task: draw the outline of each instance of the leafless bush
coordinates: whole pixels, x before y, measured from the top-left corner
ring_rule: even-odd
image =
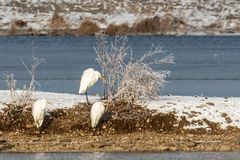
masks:
[[[142,102],[159,97],[160,91],[160,89],[166,81],[165,82],[166,77],[170,75],[170,71],[154,71],[151,66],[155,64],[169,64],[173,63],[174,57],[173,55],[169,55],[161,59],[162,58],[157,58],[153,60],[152,61],[152,57],[157,56],[163,53],[163,52],[160,48],[156,48],[156,49],[145,54],[140,59],[135,61],[131,60],[125,65],[123,74],[121,76],[121,81],[118,92],[115,96],[116,99],[121,101],[125,101],[129,103]]]
[[[117,90],[119,85],[121,72],[123,71],[124,67],[124,60],[126,56],[126,49],[127,51],[126,42],[126,38],[124,37],[120,37],[115,39],[115,42],[111,43],[109,48],[104,36],[100,35],[101,36],[97,36],[97,46],[95,49],[95,51],[97,55],[98,56],[97,61],[100,65],[104,79],[103,81],[104,85],[104,98],[106,93],[108,99],[112,99]]]
[[[37,68],[40,64],[45,62],[45,60],[41,58],[39,58],[33,57],[32,61],[30,65],[31,66],[27,66],[23,60],[22,58],[21,60],[22,62],[28,72],[29,73],[31,77],[31,81],[30,81],[29,85],[26,85],[26,83],[23,87],[23,91],[20,97],[20,100],[27,102],[31,101],[32,99],[32,94],[34,90],[35,92],[35,87],[36,85],[40,86],[40,84],[35,80],[36,76],[35,78],[35,73]]]
[[[31,115],[30,111],[31,111],[30,107],[32,106],[33,100],[32,94],[35,89],[35,85],[40,85],[36,82],[35,77],[35,75],[37,67],[42,63],[46,61],[45,60],[40,58],[35,58],[34,56],[31,63],[28,67],[25,63],[21,58],[23,64],[27,70],[31,77],[31,79],[29,83],[24,85],[22,90],[17,91],[16,85],[16,81],[13,74],[6,74],[5,76],[9,90],[10,90],[11,98],[9,102],[0,102],[1,103],[5,106],[3,110],[3,114],[0,115],[0,129],[6,129],[10,127],[12,129],[14,128],[11,126],[18,127],[22,127],[23,124],[26,124],[25,121],[29,121],[28,117]]]
[[[14,74],[12,73],[8,74],[6,74],[5,77],[7,84],[8,87],[10,92],[11,99],[12,101],[16,101],[17,96],[16,87],[16,80],[14,78]]]
[[[108,44],[105,39],[102,35],[97,37],[97,47],[95,50],[98,56],[97,61],[100,65],[102,69],[102,72],[105,78],[104,83],[107,97],[109,101],[117,100],[122,101],[129,102],[127,103],[143,102],[147,100],[152,99],[159,97],[160,89],[165,82],[165,78],[170,75],[170,71],[155,71],[152,69],[152,65],[165,64],[170,64],[174,62],[174,55],[169,55],[163,58],[160,58],[160,55],[165,52],[159,47],[153,49],[145,54],[138,60],[133,60],[132,56],[129,57],[127,54],[126,37],[119,37],[115,39],[114,43]]]
[[[22,106],[22,105],[26,106],[27,104],[31,104],[33,99],[32,100],[32,95],[35,90],[35,86],[40,84],[35,80],[35,75],[37,67],[42,63],[46,62],[45,61],[44,59],[40,58],[33,57],[32,61],[30,65],[31,66],[26,65],[22,58],[21,60],[28,73],[30,74],[31,78],[30,82],[29,83],[24,85],[22,90],[18,92],[17,93],[16,83],[16,79],[15,81],[13,73],[7,74],[5,76],[8,87],[10,91],[11,99],[11,104],[14,104],[18,106]]]

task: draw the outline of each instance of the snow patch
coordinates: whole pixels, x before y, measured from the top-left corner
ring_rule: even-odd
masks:
[[[159,99],[161,100],[152,101],[147,104],[147,108],[156,110],[157,112],[166,113],[174,112],[176,117],[180,121],[184,116],[187,121],[193,123],[185,128],[192,129],[201,128],[205,128],[209,127],[205,121],[206,120],[211,122],[218,123],[223,130],[230,126],[236,127],[240,128],[240,120],[239,122],[240,114],[240,98],[228,98],[226,99],[222,97],[212,97],[204,98],[206,97],[183,96],[170,96],[168,97],[164,96]]]
[[[72,94],[64,93],[43,92],[38,91],[33,93],[33,98],[36,99],[40,99],[47,98],[52,104],[53,105],[49,105],[48,108],[50,110],[52,109],[67,108],[73,107],[75,104],[80,103],[86,103],[86,99],[85,95]],[[10,100],[10,92],[7,90],[1,90],[0,93],[0,101],[3,102],[9,102]],[[88,96],[90,103],[93,103],[97,101],[100,101],[100,97],[94,96]],[[0,103],[0,105],[0,110],[2,107]],[[21,91],[18,91],[18,93],[21,93]]]

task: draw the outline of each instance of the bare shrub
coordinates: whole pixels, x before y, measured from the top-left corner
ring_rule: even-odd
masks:
[[[8,87],[10,91],[11,99],[10,103],[11,105],[20,106],[24,106],[32,103],[33,100],[32,95],[35,90],[35,86],[40,84],[35,80],[35,73],[37,68],[40,64],[45,62],[45,60],[41,58],[39,58],[33,57],[32,61],[30,65],[28,67],[22,59],[21,60],[27,71],[30,74],[31,78],[30,82],[29,83],[24,85],[22,90],[18,92],[17,93],[16,83],[16,79],[15,81],[14,76],[11,72],[11,74],[6,74],[5,77]]]
[[[132,60],[128,62],[125,66],[121,81],[118,92],[115,96],[116,99],[121,101],[125,101],[132,104],[136,102],[144,102],[148,100],[155,99],[159,96],[160,92],[160,88],[164,85],[166,77],[170,75],[170,71],[154,71],[151,66],[155,64],[169,64],[173,63],[174,57],[173,55],[169,55],[163,58],[157,58],[153,60],[152,59],[153,57],[158,56],[163,53],[165,53],[160,49],[162,48],[157,48],[145,54],[138,60],[134,61]]]
[[[100,28],[96,23],[89,20],[84,20],[79,27],[76,32],[77,35],[95,35],[93,34],[98,33],[102,30]]]
[[[29,119],[30,116],[31,118],[31,108],[33,102],[33,98],[32,95],[35,89],[35,85],[39,85],[35,79],[35,75],[37,67],[42,63],[46,61],[45,60],[40,58],[33,57],[31,64],[28,67],[22,59],[23,64],[27,70],[31,77],[31,79],[29,83],[24,85],[22,90],[18,91],[17,90],[16,85],[16,81],[13,74],[6,74],[6,76],[5,76],[9,90],[10,90],[11,98],[9,102],[0,102],[1,103],[5,106],[3,109],[3,114],[0,115],[1,120],[0,121],[0,129],[4,130],[9,129],[22,128],[27,126],[24,126],[33,120]]]
[[[9,91],[10,91],[11,100],[14,101],[16,101],[17,96],[16,87],[16,80],[14,78],[14,74],[12,73],[8,74],[6,74],[5,77]]]
[[[124,35],[128,34],[130,29],[127,23],[123,23],[125,24],[116,25],[114,24],[110,24],[106,29],[106,34],[111,35]]]
[[[97,36],[97,46],[95,49],[95,51],[98,57],[97,60],[102,70],[102,74],[104,78],[103,82],[104,84],[104,98],[106,93],[109,100],[113,98],[114,95],[117,91],[119,84],[120,76],[124,66],[124,61],[126,54],[127,47],[126,46],[126,38],[124,37],[117,37],[113,43],[111,43],[109,48],[104,36],[100,35],[101,36]]]
[[[165,78],[170,75],[170,71],[156,71],[152,69],[152,65],[165,64],[170,64],[174,62],[174,55],[169,55],[163,58],[160,57],[160,55],[165,52],[159,47],[153,49],[145,54],[138,60],[133,60],[132,55],[129,57],[127,53],[126,37],[119,37],[115,39],[114,43],[108,44],[104,37],[101,35],[97,37],[97,47],[95,50],[98,56],[97,61],[102,69],[102,73],[105,78],[104,83],[107,97],[110,102],[115,100],[120,101],[124,101],[129,103],[142,102],[159,97],[160,89],[165,82]]]

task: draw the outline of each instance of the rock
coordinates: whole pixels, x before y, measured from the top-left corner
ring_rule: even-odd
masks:
[[[0,139],[0,144],[6,143],[7,141],[3,139]]]
[[[195,147],[196,145],[196,143],[191,141],[188,142],[187,141],[185,145],[188,147]]]
[[[92,146],[90,147],[97,148],[103,148],[107,146],[109,146],[109,144],[103,143],[95,143],[90,145]]]
[[[158,146],[156,149],[160,151],[176,151],[179,150],[175,147],[171,146],[172,147],[166,146]]]
[[[0,129],[0,136],[4,135],[3,134],[3,133]]]
[[[220,147],[220,151],[231,151],[232,149],[230,146],[226,145],[221,145]]]
[[[30,140],[33,142],[38,142],[40,139],[37,137],[35,137]]]
[[[231,118],[227,117],[225,117],[225,119],[227,122],[228,123],[232,123],[232,122]]]
[[[32,125],[34,124],[26,124],[26,126],[25,126],[27,129],[35,127]]]
[[[221,117],[227,117],[229,115],[226,113],[221,113]]]
[[[210,106],[214,106],[215,104],[212,102],[207,102],[206,104]]]
[[[60,143],[63,142],[71,142],[73,140],[70,138],[62,138],[64,139],[60,139]]]
[[[0,152],[3,151],[9,150],[14,147],[14,145],[8,144],[4,145],[0,147]]]
[[[207,145],[205,148],[205,151],[214,151],[215,150],[215,146],[211,145]]]
[[[124,151],[124,148],[119,146],[116,146],[111,148],[113,149],[111,150],[116,151]]]
[[[42,133],[38,130],[34,132],[34,134],[39,135]]]

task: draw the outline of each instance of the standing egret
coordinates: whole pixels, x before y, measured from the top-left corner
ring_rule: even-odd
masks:
[[[46,100],[48,99],[41,99],[36,101],[35,101],[32,108],[32,115],[37,128],[41,127],[42,124],[44,119],[45,113],[45,111],[47,104],[52,104]]]
[[[97,125],[105,110],[104,103],[102,102],[96,102],[92,105],[91,112],[91,122],[92,128],[95,128]]]
[[[81,79],[79,91],[79,94],[81,94],[85,93],[86,95],[87,103],[90,104],[88,100],[87,92],[88,88],[89,88],[95,84],[99,78],[102,79],[103,79],[100,73],[91,68],[87,69],[83,72]]]

